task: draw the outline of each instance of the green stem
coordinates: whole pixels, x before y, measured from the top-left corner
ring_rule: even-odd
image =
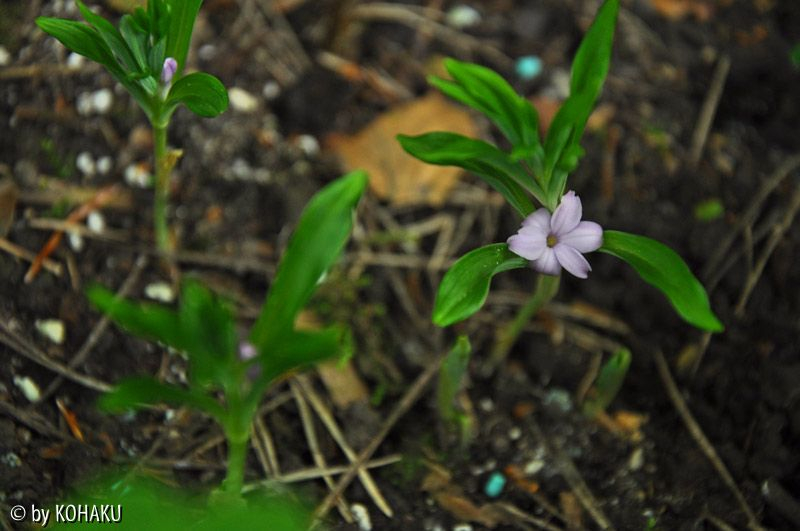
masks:
[[[169,233],[166,216],[167,205],[169,190],[170,165],[167,159],[167,126],[153,125],[153,133],[155,164],[156,175],[155,180],[154,221],[155,236],[158,249],[163,252],[170,252]]]
[[[490,373],[503,361],[516,342],[524,327],[537,312],[555,296],[559,286],[560,276],[540,274],[535,289],[527,303],[520,309],[513,321],[501,329],[497,336],[488,361],[485,367],[485,372]]]
[[[226,477],[222,485],[224,491],[231,499],[240,498],[244,480],[244,473],[249,442],[249,434],[245,432],[244,437],[240,434],[228,434],[228,446],[227,469]]]

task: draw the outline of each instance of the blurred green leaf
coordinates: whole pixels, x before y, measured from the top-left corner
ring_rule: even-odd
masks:
[[[510,204],[524,217],[533,212],[534,207],[525,190],[529,191],[543,201],[544,193],[525,170],[507,154],[488,143],[450,132],[434,132],[416,136],[397,135],[397,139],[405,150],[414,157],[430,164],[461,167],[478,175],[491,186],[503,195]]]
[[[113,24],[101,16],[94,13],[80,0],[75,0],[84,19],[95,28],[100,36],[105,42],[110,50],[119,60],[119,65],[124,69],[130,72],[137,72],[142,70],[144,65],[138,64],[134,57],[125,40],[117,29]]]
[[[594,386],[593,393],[585,402],[583,406],[583,410],[584,414],[594,417],[600,412],[606,410],[618,393],[623,383],[629,368],[631,360],[631,352],[625,348],[620,348],[612,357],[608,359],[601,369]]]
[[[610,63],[614,34],[619,8],[619,0],[606,0],[598,11],[592,24],[583,39],[573,60],[572,67],[570,90],[571,94],[589,94],[593,104],[599,94],[608,72]]]
[[[135,61],[135,68],[129,68],[134,71],[155,73],[161,71],[158,69],[152,69],[147,60],[147,47],[148,35],[139,28],[131,15],[125,15],[121,18],[119,26],[122,37],[127,44]]]
[[[501,272],[513,269],[526,267],[529,262],[510,251],[506,243],[498,243],[472,250],[460,258],[445,275],[439,287],[434,306],[433,321],[438,326],[445,327],[465,319],[479,310],[485,302],[493,276]]]
[[[719,218],[724,215],[725,209],[721,201],[717,198],[713,198],[696,204],[694,210],[694,214],[695,218],[701,221],[712,221]]]
[[[347,335],[344,329],[337,327],[331,327],[320,331],[293,331],[284,335],[280,341],[270,345],[269,349],[261,352],[259,357],[262,367],[262,378],[269,382],[289,372],[310,367],[320,362],[336,356],[342,351]]]
[[[130,409],[137,409],[146,406],[164,403],[176,406],[188,406],[193,407],[210,415],[218,420],[225,419],[225,413],[221,406],[212,398],[196,390],[185,389],[172,385],[162,383],[150,377],[136,377],[125,379],[118,383],[113,390],[101,396],[98,403],[99,407],[110,412],[123,412]]]
[[[461,335],[457,339],[455,344],[444,360],[439,375],[437,393],[437,408],[443,420],[468,431],[468,421],[465,415],[456,408],[455,401],[468,369],[472,348],[467,336]],[[467,439],[469,434],[462,431],[463,438]]]
[[[195,21],[203,0],[169,0],[170,11],[169,14],[169,24],[166,35],[166,53],[165,57],[173,57],[178,63],[178,76],[183,72]],[[201,113],[197,113],[204,117]]]
[[[348,174],[327,185],[312,198],[303,211],[283,257],[261,313],[251,332],[251,342],[262,351],[270,350],[274,341],[280,336],[292,330],[297,315],[309,300],[322,276],[331,266],[344,248],[353,224],[353,214],[367,183],[367,175],[362,170]]]
[[[625,261],[634,268],[643,280],[660,290],[668,299],[678,314],[688,323],[699,328],[713,332],[720,332],[725,328],[711,310],[707,293],[702,285],[679,255],[667,246],[649,238],[617,231],[605,230],[603,246],[599,250],[617,257]]]
[[[195,72],[181,78],[171,86],[167,102],[167,106],[172,109],[181,102],[190,110],[201,117],[214,117],[225,111],[228,106],[228,98],[227,91],[219,79],[207,73]]]
[[[110,69],[117,68],[112,52],[96,30],[77,21],[46,17],[38,17],[35,22],[41,29],[61,42],[64,46],[73,51],[105,66]]]

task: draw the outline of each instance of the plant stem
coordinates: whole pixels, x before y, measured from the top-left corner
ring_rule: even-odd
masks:
[[[153,125],[153,132],[155,167],[156,174],[155,179],[154,222],[155,236],[158,250],[164,252],[170,252],[169,235],[166,214],[169,189],[170,164],[167,159],[167,126]]]
[[[540,274],[535,289],[527,303],[521,308],[512,322],[502,328],[497,336],[488,361],[484,367],[484,374],[490,374],[504,360],[510,350],[516,342],[524,327],[537,312],[555,296],[559,286],[560,276]]]
[[[249,440],[249,434],[245,433],[244,437],[239,434],[228,434],[228,441],[227,474],[222,486],[225,493],[233,499],[241,496],[244,478],[244,471]]]

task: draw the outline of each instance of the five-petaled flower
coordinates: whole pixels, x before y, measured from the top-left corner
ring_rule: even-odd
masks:
[[[591,267],[582,254],[597,250],[603,244],[603,231],[599,224],[589,221],[581,221],[582,213],[582,203],[572,190],[563,196],[559,205],[552,214],[545,208],[541,208],[532,213],[523,221],[518,233],[508,239],[509,250],[530,261],[533,268],[538,272],[551,275],[558,275],[562,267],[575,276],[583,279],[587,278]]]
[[[167,57],[164,62],[161,74],[161,82],[165,85],[169,85],[172,79],[178,68],[178,64],[176,60],[171,57]]]

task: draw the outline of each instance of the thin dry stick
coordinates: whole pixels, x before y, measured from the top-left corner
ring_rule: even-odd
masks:
[[[76,355],[69,362],[67,367],[74,368],[85,361],[110,324],[110,318],[104,314],[102,318],[97,322]],[[148,261],[147,256],[140,256],[135,262],[128,276],[123,283],[115,296],[115,301],[127,297],[137,282]],[[48,386],[42,395],[42,401],[54,393],[63,381],[63,377],[57,377]]]
[[[701,110],[692,138],[689,161],[692,166],[696,166],[700,160],[723,90],[731,65],[731,60],[727,55],[723,55],[719,60],[714,71],[710,85],[704,101]]]
[[[326,515],[332,506],[375,452],[397,422],[417,401],[426,387],[437,373],[446,353],[440,353],[437,357],[414,382],[385,421],[378,432],[364,449],[360,453],[347,471],[339,480],[335,488],[315,510],[315,518],[320,519]]]
[[[37,256],[36,254],[20,246],[15,244],[4,238],[0,238],[0,249],[16,257],[32,263],[36,260]],[[59,277],[63,274],[63,269],[61,264],[47,257],[42,263],[42,267],[48,271]]]
[[[351,469],[351,464],[345,465],[333,465],[323,469],[317,468],[304,469],[286,473],[277,478],[259,481],[245,485],[242,490],[243,494],[277,483],[287,484],[318,479],[326,475],[331,476],[341,474]],[[369,469],[382,467],[400,462],[403,458],[401,454],[393,454],[388,456],[369,461],[363,466]]]
[[[337,424],[333,416],[316,392],[307,376],[299,375],[294,378],[313,408],[333,438],[342,450],[349,461],[355,463],[357,459],[356,453],[349,444]],[[378,508],[388,517],[393,517],[393,511],[381,493],[369,472],[361,466],[357,473],[362,484],[369,495]],[[341,493],[336,496],[337,503],[341,497]],[[332,491],[329,497],[336,491]]]
[[[48,420],[34,411],[26,410],[17,408],[4,400],[0,400],[0,413],[13,418],[29,428],[44,436],[56,438],[64,440],[71,440],[71,437],[52,426]]]
[[[503,510],[510,516],[516,519],[518,519],[531,524],[541,529],[549,531],[563,531],[562,529],[542,519],[527,513],[511,503],[505,503],[501,502],[496,504],[495,506]]]
[[[761,276],[770,257],[786,233],[791,227],[794,219],[800,209],[800,186],[798,186],[793,194],[788,208],[782,220],[772,228],[772,233],[752,271],[749,272],[735,309],[735,315],[741,318],[744,314],[744,308],[752,292]]]
[[[755,530],[763,530],[758,521],[725,465],[719,457],[714,448],[691,413],[680,392],[672,376],[667,363],[661,351],[657,349],[654,353],[654,358],[658,371],[669,397],[682,419],[692,437],[709,460],[726,485],[731,491],[748,519],[748,528]]]
[[[328,466],[320,449],[316,433],[313,424],[313,418],[309,409],[308,405],[302,395],[302,391],[296,382],[290,380],[290,388],[292,392],[300,414],[301,421],[303,425],[304,432],[316,466],[321,469],[325,469]],[[345,499],[342,496],[337,503],[337,507],[344,520],[348,523],[352,523],[354,519],[352,514]],[[333,478],[329,475],[323,475],[322,478],[330,490],[334,488],[334,483]]]
[[[0,341],[30,360],[72,381],[94,390],[102,392],[108,392],[113,388],[110,384],[89,376],[82,374],[63,364],[54,360],[26,339],[19,335],[7,325],[8,319],[0,319]]]
[[[260,460],[265,471],[272,479],[278,479],[281,475],[280,467],[274,442],[271,433],[261,415],[257,415],[253,424],[254,439],[256,442],[255,446]]]
[[[754,196],[746,211],[741,215],[734,227],[720,243],[707,263],[703,271],[703,278],[707,279],[713,272],[717,270],[727,255],[729,250],[739,233],[754,223],[766,198],[781,184],[786,177],[800,166],[800,154],[795,154],[785,160],[761,186]]]

